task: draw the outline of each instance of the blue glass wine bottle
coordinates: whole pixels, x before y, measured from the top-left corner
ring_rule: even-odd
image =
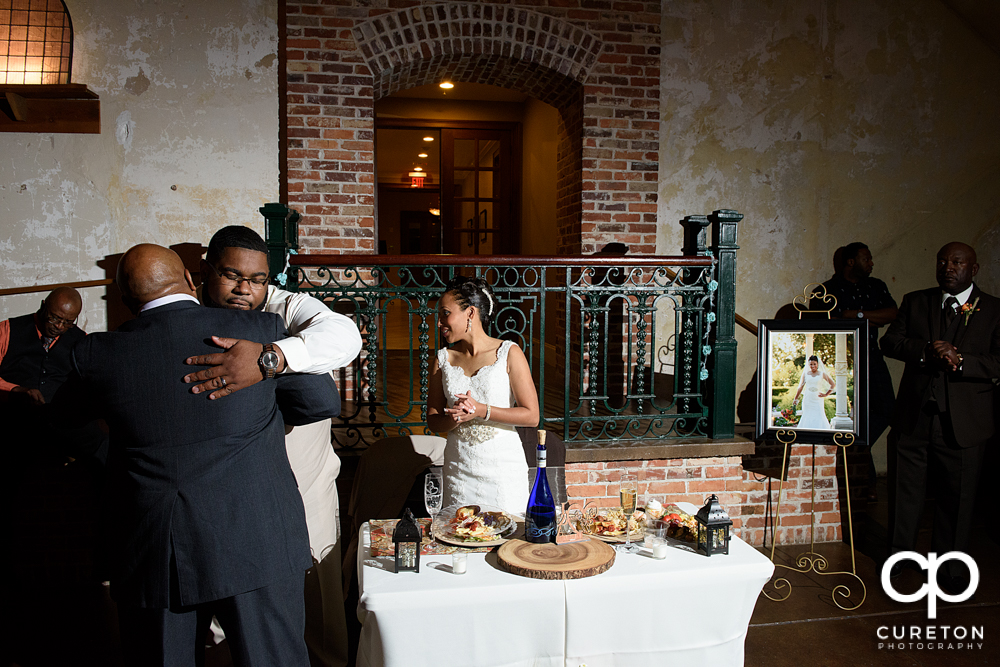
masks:
[[[546,465],[545,430],[538,430],[537,465],[536,476],[529,497],[525,515],[525,538],[528,542],[537,543],[547,543],[556,541],[557,529],[554,500],[548,484],[546,472]]]

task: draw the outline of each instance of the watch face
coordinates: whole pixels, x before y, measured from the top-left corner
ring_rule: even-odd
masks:
[[[277,369],[279,362],[279,358],[276,352],[268,351],[261,356],[261,364],[268,369]]]

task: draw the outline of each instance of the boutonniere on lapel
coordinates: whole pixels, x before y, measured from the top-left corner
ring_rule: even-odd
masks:
[[[964,315],[964,325],[967,326],[970,318],[974,313],[980,311],[976,307],[979,301],[979,297],[977,297],[970,305],[968,302],[962,305],[959,310],[960,314]]]

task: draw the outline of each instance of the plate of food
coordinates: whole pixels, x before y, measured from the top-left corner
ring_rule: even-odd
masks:
[[[665,529],[665,537],[693,543],[697,540],[698,529],[697,522],[694,516],[684,511],[676,505],[670,504],[664,506],[656,500],[648,501],[645,508],[646,523],[647,528],[653,531],[660,529]]]
[[[433,522],[431,530],[433,537],[443,543],[459,546],[480,547],[494,546],[504,543],[517,529],[517,517],[498,509],[479,505],[445,507]]]
[[[582,533],[607,542],[618,543],[624,543],[626,539],[625,527],[627,518],[621,508],[596,508],[590,507],[575,519],[578,530]],[[644,534],[644,513],[638,509],[628,520],[628,539],[632,541],[642,541]]]

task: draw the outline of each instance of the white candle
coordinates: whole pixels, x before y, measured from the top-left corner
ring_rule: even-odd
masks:
[[[654,545],[652,549],[652,554],[655,559],[665,559],[667,554],[668,545],[662,542],[661,543]]]
[[[452,556],[452,561],[453,573],[458,574],[464,574],[467,570],[467,553],[454,553]]]

